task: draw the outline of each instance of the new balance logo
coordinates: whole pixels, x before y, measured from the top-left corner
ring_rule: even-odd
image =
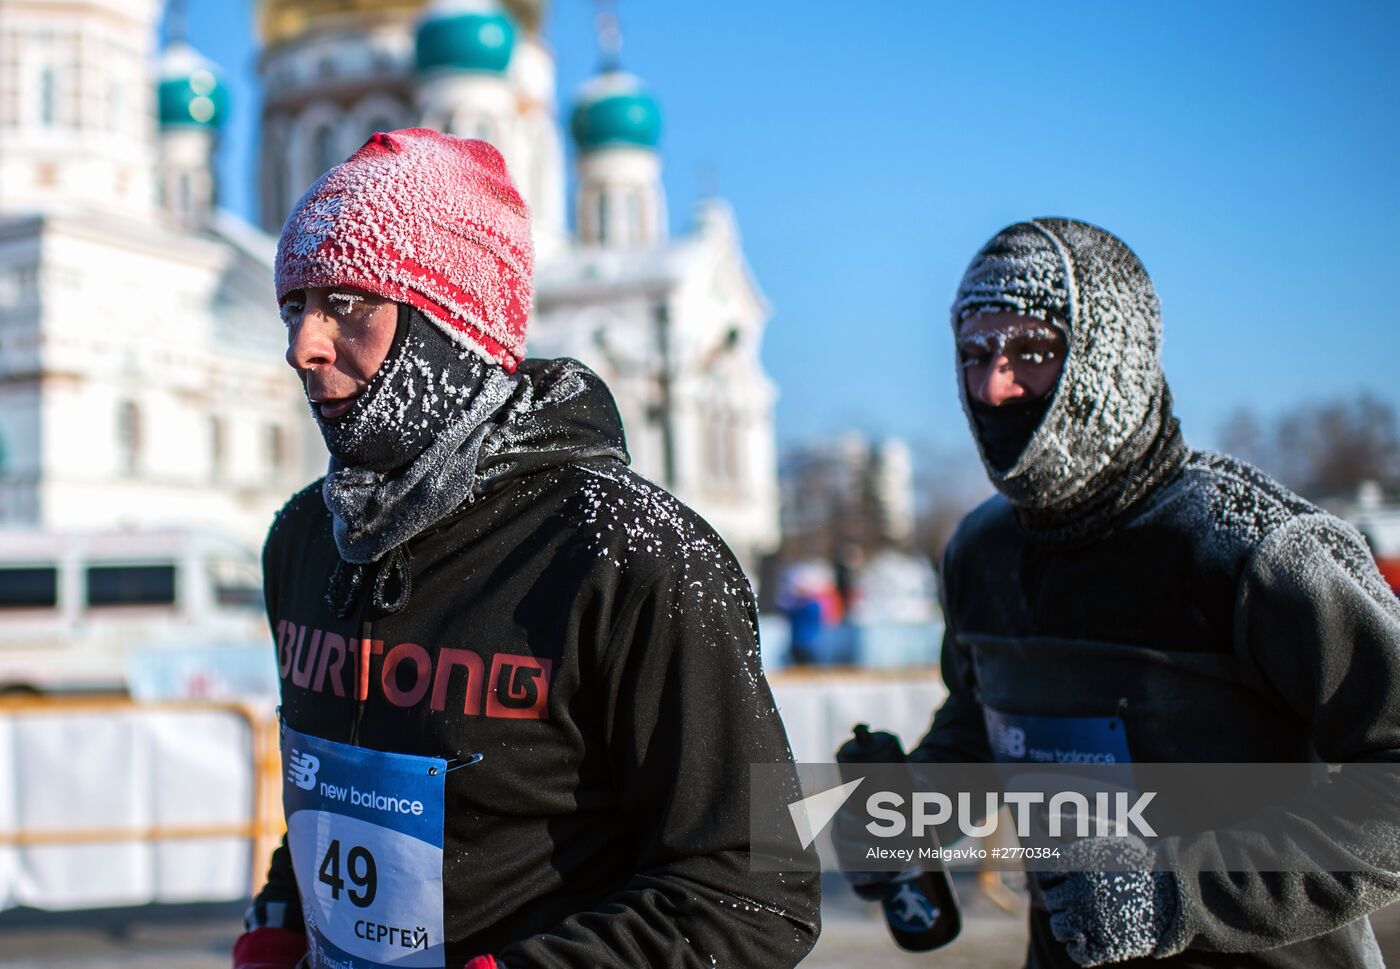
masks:
[[[1021,728],[1008,726],[998,723],[992,733],[991,740],[993,748],[996,752],[1010,759],[1023,759],[1026,755],[1026,737],[1025,730]]]
[[[320,761],[315,755],[305,754],[294,748],[289,759],[288,778],[300,788],[304,790],[312,790],[316,784],[316,774],[320,766]]]

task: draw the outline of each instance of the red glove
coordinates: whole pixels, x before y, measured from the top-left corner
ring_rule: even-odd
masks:
[[[467,962],[462,969],[506,969],[491,955],[483,955],[475,957]]]
[[[233,969],[294,969],[307,951],[306,936],[302,933],[282,928],[262,927],[243,933],[235,942],[233,949]]]

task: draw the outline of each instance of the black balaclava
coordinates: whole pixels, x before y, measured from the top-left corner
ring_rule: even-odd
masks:
[[[958,389],[991,482],[1016,508],[1018,522],[1037,540],[1059,544],[1077,544],[1101,534],[1130,506],[1181,468],[1188,453],[1174,416],[1160,358],[1161,331],[1160,308],[1151,281],[1135,254],[1119,239],[1099,227],[1068,219],[1048,218],[1019,223],[1000,232],[974,258],[962,280],[951,313],[955,337],[963,321],[980,312],[1007,311],[1039,319],[1064,331],[1066,342],[1064,364],[1053,393],[1039,402],[1043,413],[992,408],[1006,415],[988,415],[970,398],[959,366]],[[1034,424],[1023,443],[1018,437]]]
[[[1062,331],[1069,300],[1063,261],[1043,233],[1014,226],[1000,233],[984,247],[966,271],[953,311],[955,333],[967,319],[982,313],[1009,312],[1039,320]],[[997,406],[987,405],[962,392],[985,462],[998,472],[1009,471],[1029,443],[1047,411],[1054,394],[1054,388],[1050,393],[1032,400],[1020,400]]]
[[[985,460],[999,471],[1010,470],[1041,423],[1053,396],[1053,392],[1030,400],[1020,399],[997,406],[987,404],[969,397],[968,404]]]
[[[341,466],[388,474],[400,469],[419,457],[477,393],[491,365],[452,340],[415,308],[400,302],[395,337],[381,367],[345,414],[333,421],[322,420],[316,408],[312,408],[329,452]]]
[[[483,445],[520,381],[497,364],[488,363],[455,342],[418,310],[399,303],[396,332],[383,364],[344,416],[331,422],[316,417],[333,461],[322,486],[322,497],[333,518],[333,533],[342,562],[330,579],[327,600],[342,619],[348,615],[361,587],[368,581],[374,606],[391,613],[407,605],[412,570],[405,545],[412,538],[476,496],[481,486],[477,471]]]

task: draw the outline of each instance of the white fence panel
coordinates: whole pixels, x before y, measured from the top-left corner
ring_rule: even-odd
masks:
[[[254,728],[252,722],[231,708],[167,709],[116,705],[90,710],[59,705],[52,708],[0,709],[0,909],[18,906],[57,910],[172,902],[234,900],[246,895],[250,882],[251,838],[254,831]]]
[[[849,737],[854,724],[863,722],[878,730],[889,730],[901,738],[907,751],[925,735],[935,711],[947,694],[936,671],[929,669],[900,674],[864,674],[852,672],[770,674],[770,682],[797,762],[831,762],[838,747]]]

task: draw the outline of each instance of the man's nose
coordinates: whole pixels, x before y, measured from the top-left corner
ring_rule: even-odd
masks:
[[[1015,367],[1005,354],[999,354],[990,363],[976,393],[977,399],[990,406],[999,406],[1009,401],[1025,396],[1027,391],[1017,382]]]
[[[333,364],[336,358],[334,339],[335,323],[329,316],[319,310],[307,308],[302,315],[299,322],[293,324],[290,331],[286,359],[290,366],[300,371]]]

